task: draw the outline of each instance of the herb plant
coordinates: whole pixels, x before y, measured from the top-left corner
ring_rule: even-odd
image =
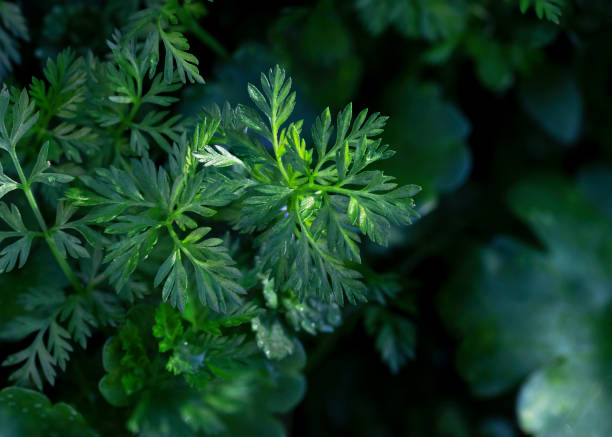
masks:
[[[60,403],[53,406],[43,394],[67,372],[79,373],[83,363],[73,364],[75,354],[104,365],[98,389],[107,403],[99,408],[120,407],[124,422],[114,426],[145,435],[276,435],[283,429],[275,414],[289,411],[303,397],[305,356],[298,334],[315,335],[339,327],[344,304],[363,306],[370,299],[382,303],[394,288],[361,263],[360,246],[363,238],[386,246],[392,226],[409,224],[418,217],[412,198],[421,190],[417,185],[399,186],[375,165],[394,154],[380,138],[387,118],[364,109],[354,116],[351,103],[334,117],[328,107],[309,128],[292,116],[297,98],[287,72],[278,66],[261,75],[260,85],[247,84],[251,105],[205,107],[196,120],[173,112],[179,90],[188,83],[204,83],[183,31],[201,11],[192,2],[151,2],[110,36],[106,55],[78,54],[69,47],[45,63],[43,78],[33,78],[27,89],[5,83],[0,94],[0,217],[5,225],[0,233],[0,270],[13,291],[2,316],[2,340],[17,343],[1,364],[11,369],[11,386],[0,391],[0,425],[12,435],[33,435],[41,430],[66,435],[93,435],[112,425],[89,424],[73,407]],[[368,330],[375,335],[384,358],[395,371],[411,354],[414,339],[410,323],[376,305],[368,311]],[[0,11],[11,38],[0,37],[0,74],[6,74],[20,57],[15,40],[28,38],[16,4],[3,2]],[[92,338],[107,338],[101,354],[89,353]]]
[[[0,1],[0,437],[61,436],[246,436],[609,437],[612,433],[612,286],[612,112],[609,95],[612,60],[612,5],[609,0],[331,0],[262,2],[183,0]]]

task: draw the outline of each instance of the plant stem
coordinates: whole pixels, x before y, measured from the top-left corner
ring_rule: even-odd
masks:
[[[83,288],[80,283],[73,270],[59,251],[53,239],[50,234],[46,224],[34,197],[29,183],[18,160],[14,147],[9,152],[12,161],[18,173],[21,183],[21,187],[24,193],[40,227],[44,238],[63,272],[77,292],[83,292]]]
[[[319,191],[327,192],[331,192],[348,196],[354,196],[356,195],[373,198],[377,198],[377,195],[372,193],[360,190],[351,190],[343,188],[337,185],[332,185],[328,186],[316,184],[312,183],[313,184],[309,184],[304,186],[306,188],[313,189]]]
[[[278,128],[276,125],[276,118],[274,112],[271,121],[271,128],[273,144],[273,147],[277,163],[280,171],[289,186],[290,184],[290,180],[288,175],[285,169],[282,161],[281,156],[278,151],[279,146],[278,141]],[[274,107],[274,102],[271,106]]]

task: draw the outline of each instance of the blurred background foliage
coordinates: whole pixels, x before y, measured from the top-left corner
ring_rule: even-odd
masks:
[[[282,368],[288,375],[304,366],[308,389],[299,407],[283,417],[291,435],[411,436],[478,437],[558,436],[603,437],[612,435],[612,222],[612,49],[612,3],[607,0],[341,0],[246,2],[222,0],[186,8],[188,36],[207,84],[186,87],[177,110],[194,116],[203,105],[247,102],[246,82],[256,82],[260,72],[279,62],[292,74],[300,98],[295,113],[308,125],[327,104],[335,112],[349,102],[391,116],[383,139],[399,152],[384,167],[403,183],[417,183],[425,189],[416,199],[423,218],[413,228],[393,229],[389,248],[367,247],[367,262],[375,271],[365,272],[377,307],[343,309],[344,324],[332,333],[303,338],[309,361]],[[137,0],[83,1],[47,0],[22,4],[29,33],[18,24],[5,3],[0,2],[0,74],[7,80],[40,73],[44,60],[69,45],[78,53],[104,52],[106,38],[140,5]],[[285,409],[263,405],[253,415]],[[20,59],[19,50],[36,53],[36,58]],[[143,421],[155,429],[155,416]],[[39,283],[43,277],[22,279]],[[80,412],[90,414],[85,404]]]

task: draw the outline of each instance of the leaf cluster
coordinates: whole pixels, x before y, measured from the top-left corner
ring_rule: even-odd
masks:
[[[261,86],[246,86],[252,105],[205,108],[197,121],[177,115],[178,91],[188,83],[204,83],[184,33],[187,29],[205,41],[207,37],[193,22],[206,11],[186,0],[152,1],[109,37],[106,56],[66,49],[45,62],[41,78],[33,78],[28,88],[1,86],[0,103],[0,270],[9,280],[41,272],[41,260],[54,267],[59,280],[38,279],[11,286],[1,338],[16,344],[1,364],[10,368],[10,383],[39,390],[74,376],[71,358],[82,349],[97,347],[91,337],[108,339],[101,352],[104,373],[98,388],[106,402],[125,412],[127,429],[134,433],[164,435],[239,434],[282,435],[283,426],[276,416],[293,408],[305,393],[304,352],[299,335],[331,332],[341,324],[344,301],[357,305],[373,295],[362,275],[361,240],[387,246],[393,227],[410,224],[419,217],[413,198],[421,189],[415,185],[400,186],[376,166],[395,153],[380,139],[388,117],[364,110],[354,115],[351,103],[333,117],[328,107],[317,119],[307,136],[303,121],[292,119],[297,97],[290,77],[278,66],[261,75]],[[37,403],[54,422],[50,429],[64,433],[66,416],[84,436],[91,431],[76,413],[63,404],[52,406],[47,399],[23,388],[0,392],[0,415],[17,430],[30,430],[8,399],[14,397]],[[408,355],[404,323],[376,316],[367,324],[379,335],[384,358],[396,369]],[[12,35],[26,38],[14,7],[0,2],[0,18],[11,12]],[[0,68],[10,68],[0,55]],[[19,60],[7,49],[11,63]],[[6,44],[0,27],[0,44]]]

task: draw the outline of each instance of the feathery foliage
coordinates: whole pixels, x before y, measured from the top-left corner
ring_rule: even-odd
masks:
[[[342,321],[340,305],[365,302],[368,292],[360,270],[362,237],[386,246],[392,226],[409,224],[418,217],[412,197],[421,189],[415,185],[400,187],[374,165],[394,154],[380,138],[387,118],[363,109],[354,118],[350,103],[337,116],[335,126],[329,108],[320,115],[308,135],[303,133],[303,121],[292,119],[296,98],[291,79],[279,65],[261,76],[261,89],[249,83],[247,89],[253,105],[205,109],[199,120],[185,119],[172,110],[179,89],[189,83],[204,83],[182,30],[203,11],[186,1],[151,2],[109,37],[106,56],[80,55],[69,47],[45,62],[41,78],[33,78],[28,90],[4,86],[0,94],[0,217],[5,224],[0,232],[0,272],[36,269],[29,259],[44,257],[61,273],[61,280],[15,289],[15,315],[3,325],[3,338],[19,342],[21,349],[11,352],[1,364],[11,369],[10,382],[42,390],[62,377],[75,353],[88,347],[93,335],[108,335],[102,359],[106,374],[99,383],[100,392],[110,404],[129,409],[128,430],[137,433],[157,432],[161,435],[195,435],[201,431],[231,434],[236,427],[250,427],[253,421],[274,432],[282,428],[276,416],[295,405],[304,394],[304,352],[297,333],[332,332]],[[15,35],[25,38],[22,21],[3,19],[16,25]],[[170,395],[174,405],[159,404]],[[8,412],[18,427],[21,419]],[[401,359],[390,362],[395,370]]]

